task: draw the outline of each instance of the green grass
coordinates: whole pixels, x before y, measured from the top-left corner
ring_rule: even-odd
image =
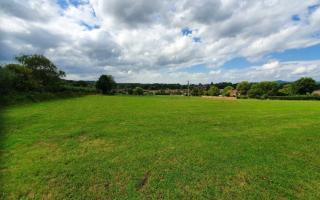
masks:
[[[4,131],[1,136],[1,157],[0,168],[1,184],[0,199],[155,199],[320,199],[320,102],[310,101],[274,101],[244,100],[228,101],[199,98],[171,97],[88,96],[79,98],[8,107],[3,112]]]

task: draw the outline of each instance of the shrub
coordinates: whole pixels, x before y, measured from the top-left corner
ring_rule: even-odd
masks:
[[[137,87],[133,90],[133,94],[136,95],[143,95],[144,94],[144,90],[140,87]]]
[[[240,94],[241,95],[247,95],[249,90],[250,90],[250,83],[247,81],[243,81],[239,83],[238,83],[236,88]]]
[[[276,96],[278,93],[279,88],[279,84],[275,82],[271,82],[265,81],[266,82],[262,82],[254,84],[253,84],[248,92],[248,96],[251,98],[263,98],[263,99],[268,97],[269,96]]]
[[[222,92],[223,96],[230,96],[231,91],[234,89],[232,86],[228,86],[223,89],[223,94]]]
[[[295,91],[294,84],[288,84],[284,85],[280,90],[279,88],[279,95],[290,96],[294,95],[295,93]]]
[[[208,91],[208,95],[211,96],[218,96],[220,93],[219,87],[218,89],[216,86],[211,86],[209,90]]]
[[[14,90],[14,86],[16,79],[16,74],[13,72],[9,70],[4,68],[0,68],[0,96],[1,96],[5,94],[9,93],[9,92]]]
[[[191,91],[191,95],[194,96],[199,96],[203,95],[203,91],[202,88],[196,87],[194,87]]]
[[[54,63],[52,63],[49,59],[42,55],[38,55],[34,54],[35,55],[25,55],[17,56],[16,59],[21,65],[27,68],[31,71],[32,75],[32,79],[35,81],[38,86],[45,87],[45,90],[54,90],[59,86],[61,78],[65,76],[65,72],[62,71],[57,68]]]

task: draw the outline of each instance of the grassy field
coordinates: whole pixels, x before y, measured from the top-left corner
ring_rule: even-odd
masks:
[[[2,113],[4,132],[1,133],[1,151],[0,174],[1,178],[0,199],[179,199],[320,199],[320,102],[310,101],[302,101],[216,100],[200,98],[172,97],[87,96],[79,98],[8,107]]]

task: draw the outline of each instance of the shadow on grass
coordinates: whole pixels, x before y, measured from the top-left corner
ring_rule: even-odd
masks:
[[[5,166],[5,161],[3,157],[4,151],[5,139],[6,137],[5,132],[5,128],[4,124],[5,122],[4,115],[4,111],[5,107],[1,105],[0,106],[0,199],[4,199],[4,185],[5,183],[3,179],[3,173]]]
[[[96,95],[96,93],[84,93],[64,92],[55,93],[43,92],[28,92],[24,93],[11,93],[11,94],[0,97],[0,105],[4,106],[21,105],[33,103],[43,102],[57,100],[75,98],[91,95]]]

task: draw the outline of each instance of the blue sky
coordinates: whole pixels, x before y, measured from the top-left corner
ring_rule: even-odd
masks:
[[[320,59],[320,44],[319,44],[308,47],[296,49],[289,49],[282,52],[276,52],[266,56],[268,60],[289,61],[316,61]],[[259,65],[263,64],[263,61],[257,62],[251,62],[246,59],[247,58],[242,57],[238,57],[236,58],[235,58],[225,62],[222,66],[223,69],[241,69],[248,68]],[[206,73],[210,71],[210,67],[204,64],[198,64],[182,70],[181,71],[197,73],[202,73],[200,72]]]
[[[173,1],[169,0],[55,0],[34,0],[30,1],[0,1],[0,63],[8,63],[13,61],[15,54],[43,54],[56,63],[62,70],[66,71],[68,79],[85,80],[94,80],[102,74],[112,74],[118,82],[151,82],[184,83],[188,80],[195,83],[227,81],[237,82],[243,80],[255,81],[266,80],[294,80],[302,76],[310,76],[320,81],[320,0],[268,0],[264,1],[246,0],[241,1],[235,0],[204,0],[200,1],[186,0]]]
[[[89,1],[83,0],[57,0],[57,2],[63,9],[67,9],[70,6],[76,6],[76,7],[80,5],[87,4],[89,3]]]

